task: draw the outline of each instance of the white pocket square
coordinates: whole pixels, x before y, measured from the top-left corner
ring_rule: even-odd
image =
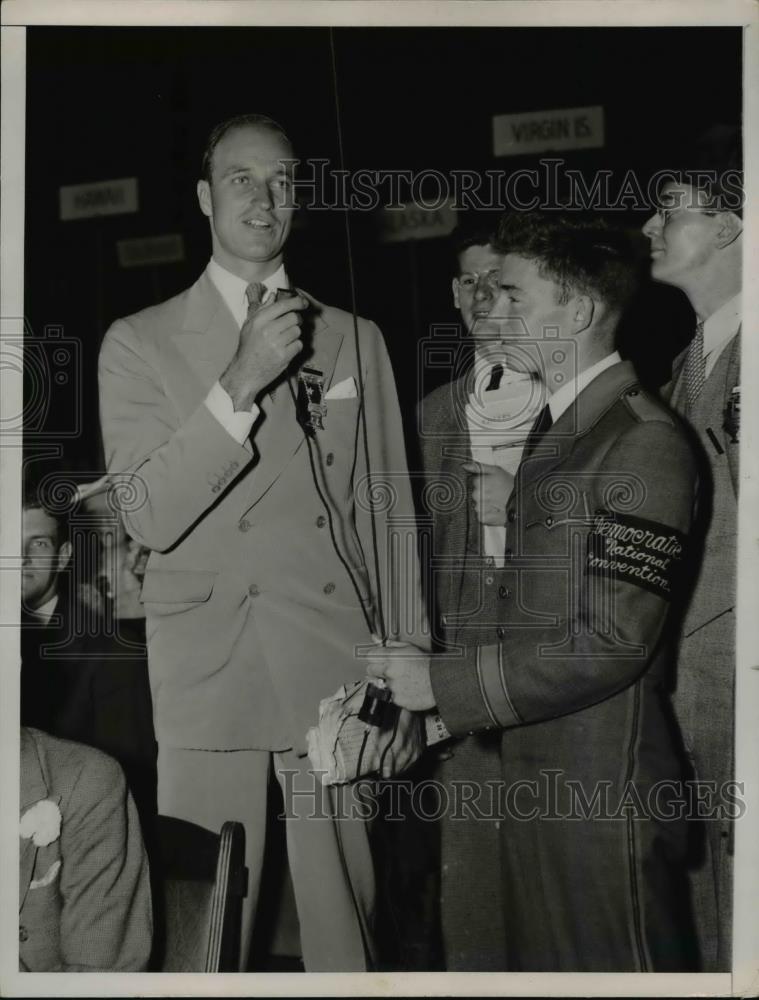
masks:
[[[32,879],[29,885],[30,890],[45,887],[51,884],[58,874],[62,862],[58,860],[53,863],[45,874],[45,875],[38,879]]]
[[[357,391],[355,379],[351,376],[331,387],[326,394],[324,400],[335,400],[353,398],[357,397]]]

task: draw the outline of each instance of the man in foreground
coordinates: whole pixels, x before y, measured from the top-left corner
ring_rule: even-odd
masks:
[[[199,281],[176,298],[115,323],[106,336],[100,360],[102,423],[108,468],[113,473],[130,472],[141,500],[123,513],[127,533],[152,550],[143,585],[158,750],[159,811],[217,830],[230,818],[245,825],[249,889],[243,912],[241,962],[246,963],[263,864],[268,776],[273,768],[284,793],[288,848],[305,968],[309,971],[362,971],[371,962],[374,877],[365,821],[354,810],[350,787],[324,790],[309,772],[305,734],[317,721],[320,701],[366,673],[356,649],[384,633],[382,610],[393,602],[385,581],[388,514],[372,508],[372,484],[391,473],[395,515],[413,515],[393,373],[378,328],[291,288],[282,257],[292,222],[292,146],[279,124],[261,115],[249,115],[223,122],[210,135],[197,188],[201,210],[209,220],[213,255]]]
[[[513,971],[677,971],[693,967],[692,936],[683,888],[684,824],[677,811],[680,765],[668,721],[664,685],[669,664],[668,619],[688,541],[696,486],[695,462],[685,436],[664,406],[643,392],[632,368],[614,350],[615,327],[634,289],[634,264],[623,240],[600,225],[531,213],[502,220],[495,245],[503,255],[499,295],[489,316],[501,319],[510,368],[523,367],[538,375],[550,396],[529,436],[505,514],[504,569],[484,581],[493,588],[487,627],[477,617],[464,650],[430,658],[410,651],[378,651],[374,673],[387,679],[396,703],[422,711],[435,705],[453,736],[498,732],[501,738],[501,872],[505,905],[504,968]]]

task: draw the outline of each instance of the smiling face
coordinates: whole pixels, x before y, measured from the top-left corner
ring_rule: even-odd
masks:
[[[41,508],[25,508],[23,512],[22,542],[23,548],[21,594],[23,603],[26,608],[33,611],[44,605],[57,593],[58,575],[65,567],[71,555],[71,542],[65,541],[61,544],[59,540],[59,529],[57,521]]]
[[[698,206],[698,193],[690,184],[666,183],[660,194],[658,211],[645,223],[642,231],[650,241],[651,263],[651,275],[656,280],[686,289],[698,282],[718,250],[718,236],[721,225],[720,214],[706,211]]]
[[[501,258],[490,245],[469,246],[459,256],[459,274],[453,278],[452,285],[454,304],[460,311],[466,329],[475,339],[482,338],[492,339],[497,333],[497,327],[489,326],[485,320],[497,297]]]
[[[290,231],[293,211],[291,194],[292,166],[288,167],[281,161],[293,159],[293,152],[285,137],[272,129],[256,126],[243,126],[227,132],[218,143],[213,153],[210,181],[198,181],[198,196],[202,212],[210,219],[214,258],[224,267],[246,280],[262,279],[275,272],[282,262],[282,252]]]

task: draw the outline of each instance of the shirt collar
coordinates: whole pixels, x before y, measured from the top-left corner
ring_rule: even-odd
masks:
[[[705,320],[703,324],[704,340],[703,353],[705,358],[714,351],[719,350],[737,331],[741,322],[741,293],[738,294],[723,304],[718,310]]]
[[[249,283],[222,266],[212,257],[209,262],[207,270],[210,278],[240,327],[247,316],[248,306],[246,292]],[[266,294],[280,288],[290,288],[284,265],[282,263],[279,268],[262,282]]]
[[[58,600],[58,596],[54,595],[51,599],[37,609],[29,610],[30,616],[43,624],[47,625],[54,614]]]
[[[622,361],[619,352],[615,351],[609,355],[583,371],[575,378],[567,382],[550,395],[548,403],[553,422],[557,421],[562,414],[569,408],[584,389],[599,375],[608,368]]]

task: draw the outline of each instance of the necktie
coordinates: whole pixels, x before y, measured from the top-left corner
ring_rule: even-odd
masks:
[[[503,364],[497,363],[492,368],[489,381],[484,391],[498,390],[504,371]]]
[[[248,303],[248,319],[252,318],[260,307],[265,291],[265,285],[261,282],[252,282],[247,287],[245,292]]]
[[[524,448],[522,458],[523,461],[530,456],[538,444],[541,438],[550,428],[553,422],[549,405],[546,404],[537,417],[527,437]]]
[[[687,406],[690,411],[698,399],[704,386],[706,378],[706,360],[704,354],[704,330],[703,323],[699,321],[685,361],[684,372]]]
[[[261,306],[262,300],[266,291],[265,285],[261,282],[256,281],[250,283],[246,288],[245,292],[248,303],[248,310],[246,322],[250,322]],[[271,387],[268,392],[272,402],[275,400],[275,390]]]

